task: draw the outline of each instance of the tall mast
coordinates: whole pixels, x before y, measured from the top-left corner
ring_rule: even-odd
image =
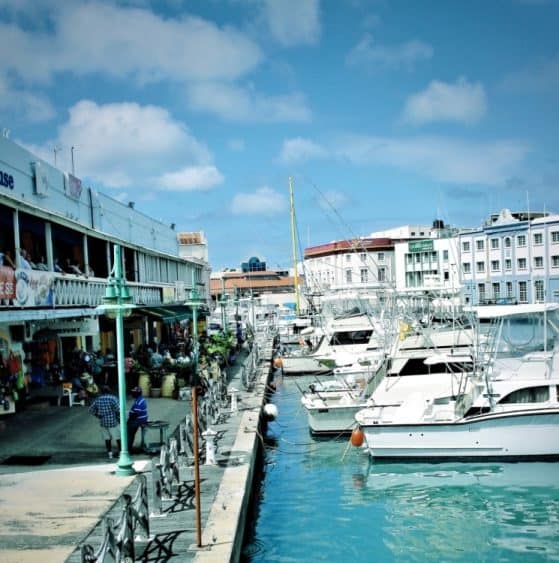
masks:
[[[296,314],[300,315],[299,292],[298,267],[297,263],[296,240],[295,215],[294,200],[292,178],[289,177],[290,210],[291,224],[292,253],[292,257],[294,269],[294,285],[296,305]]]

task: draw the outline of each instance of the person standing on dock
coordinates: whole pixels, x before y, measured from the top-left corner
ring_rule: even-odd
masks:
[[[90,414],[96,416],[99,420],[101,431],[105,441],[105,445],[107,453],[109,459],[113,459],[112,444],[112,439],[115,438],[119,452],[121,444],[119,437],[119,403],[116,397],[112,394],[109,386],[105,385],[102,388],[102,393],[94,400],[89,409]]]
[[[128,444],[128,451],[131,452],[134,441],[138,428],[146,425],[148,421],[147,403],[142,394],[142,390],[138,385],[132,389],[132,393],[134,400],[129,412],[127,424]]]

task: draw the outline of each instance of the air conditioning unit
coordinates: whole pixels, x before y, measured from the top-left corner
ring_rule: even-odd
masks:
[[[42,197],[47,197],[49,188],[48,172],[46,168],[39,162],[33,162],[32,165],[34,176],[34,193]]]

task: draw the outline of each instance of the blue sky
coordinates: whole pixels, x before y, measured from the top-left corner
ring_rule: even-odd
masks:
[[[59,168],[70,170],[70,147],[74,146],[75,173],[92,187],[123,201],[135,201],[137,209],[185,230],[202,230],[207,234],[212,269],[237,266],[252,255],[265,260],[271,268],[291,265],[288,178],[293,177],[298,231],[302,248],[410,223],[430,224],[435,217],[457,226],[476,226],[500,208],[559,211],[559,31],[558,0],[165,0],[160,1],[0,0],[0,127],[10,129],[10,138],[54,163],[55,148]]]

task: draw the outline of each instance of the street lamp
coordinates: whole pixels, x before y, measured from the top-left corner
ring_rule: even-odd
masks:
[[[123,327],[123,317],[131,315],[133,306],[126,280],[122,274],[121,246],[114,245],[114,265],[109,276],[104,299],[102,309],[108,317],[116,320],[117,356],[118,391],[119,398],[121,446],[119,459],[117,465],[116,474],[122,476],[129,476],[135,474],[133,463],[128,451],[128,436],[126,420],[126,393]]]
[[[198,391],[197,387],[199,383],[197,373],[199,348],[198,341],[197,318],[197,309],[201,307],[202,303],[195,285],[194,276],[193,271],[192,280],[192,289],[190,293],[190,300],[184,303],[192,308],[193,321],[192,334],[193,341],[192,362],[193,375],[192,382],[192,403],[193,431],[194,468],[195,504],[195,518],[196,528],[197,546],[202,548],[201,527],[200,479],[198,449],[198,419],[197,396]]]

